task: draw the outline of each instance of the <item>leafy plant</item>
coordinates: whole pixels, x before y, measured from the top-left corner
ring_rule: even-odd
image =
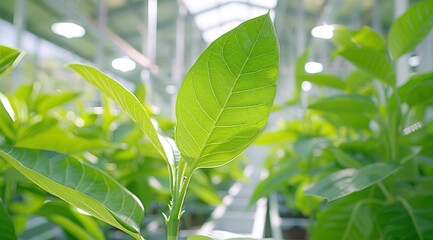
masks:
[[[80,64],[68,65],[121,107],[147,136],[156,152],[165,160],[168,170],[171,199],[169,206],[169,212],[165,217],[167,228],[167,239],[177,239],[180,219],[183,213],[182,209],[187,190],[194,172],[201,168],[213,168],[229,163],[240,154],[253,142],[265,125],[275,96],[279,57],[277,39],[269,15],[269,13],[246,22],[214,41],[203,53],[187,74],[178,96],[176,106],[176,114],[177,120],[174,140],[164,136],[155,129],[150,114],[140,101],[130,92],[116,81],[95,68]],[[10,145],[1,147],[0,158],[43,189],[103,221],[124,231],[137,239],[141,239],[140,231],[144,210],[138,198],[106,173],[94,166],[81,161],[79,157],[53,151],[39,150],[18,147],[12,142],[5,141]]]
[[[419,44],[433,27],[433,1],[427,0],[412,5],[402,16],[395,20],[386,39],[367,26],[356,30],[336,25],[332,40],[336,46],[333,56],[342,57],[357,69],[346,77],[323,74],[308,74],[299,69],[296,74],[298,88],[303,81],[309,81],[316,86],[332,89],[332,95],[319,98],[310,97],[304,123],[297,125],[299,120],[286,122],[281,130],[263,135],[257,142],[270,143],[269,139],[274,139],[275,149],[272,153],[269,161],[284,167],[277,169],[269,164],[270,174],[257,188],[253,200],[270,193],[267,185],[284,192],[290,191],[288,200],[292,206],[307,215],[315,217],[316,221],[312,222],[310,231],[312,239],[430,239],[433,231],[432,225],[425,222],[433,222],[431,200],[433,193],[431,186],[432,176],[432,160],[431,141],[432,133],[430,128],[432,120],[428,113],[431,109],[432,97],[432,72],[413,74],[403,85],[398,85],[396,78],[396,61]],[[316,200],[306,195],[327,199],[328,204],[304,206],[299,200],[306,202]],[[303,66],[305,56],[301,56],[297,62]],[[308,180],[306,185],[299,178]],[[296,169],[301,169],[301,174],[297,173]],[[313,141],[322,144],[312,145]],[[293,143],[291,147],[286,143]]]

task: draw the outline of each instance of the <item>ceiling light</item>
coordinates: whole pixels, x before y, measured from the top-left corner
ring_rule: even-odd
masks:
[[[408,58],[408,65],[411,67],[415,67],[419,65],[420,63],[420,57],[416,55],[414,56],[412,56]]]
[[[165,89],[168,94],[173,95],[177,92],[177,90],[176,86],[172,85],[167,85]]]
[[[307,62],[304,67],[304,68],[306,72],[311,74],[318,73],[322,72],[323,70],[323,65],[321,63],[315,62]]]
[[[318,26],[314,27],[311,32],[312,36],[317,38],[328,39],[332,38],[333,36],[334,26],[324,24],[326,25]]]
[[[56,23],[52,24],[51,29],[53,32],[59,35],[63,36],[67,38],[73,38],[82,37],[84,36],[86,32],[84,28],[81,26],[77,24],[69,22],[58,22],[60,23]]]
[[[112,62],[112,67],[117,70],[124,72],[127,72],[135,69],[136,67],[136,63],[132,60],[127,57],[123,57],[115,59]]]
[[[184,2],[190,13],[195,14],[199,12],[207,10],[212,8],[216,6],[218,2],[219,1],[212,1],[204,0],[206,1],[194,0],[184,0]]]
[[[211,29],[204,32],[203,31],[203,36],[204,40],[208,43],[210,43],[225,33],[231,30],[239,25],[243,21],[231,21],[219,27],[216,27]]]
[[[312,84],[308,81],[303,81],[301,87],[303,91],[307,92],[311,90],[312,86]]]

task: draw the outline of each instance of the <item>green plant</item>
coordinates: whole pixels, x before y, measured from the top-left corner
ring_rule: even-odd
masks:
[[[288,184],[296,189],[296,198],[302,198],[305,194],[326,199],[328,203],[320,206],[310,206],[302,211],[317,219],[312,222],[310,231],[313,239],[430,239],[433,234],[433,212],[432,170],[431,132],[432,118],[428,113],[431,109],[433,76],[433,72],[413,74],[403,85],[398,85],[396,78],[396,63],[399,57],[413,49],[433,28],[433,1],[427,0],[413,5],[400,17],[393,24],[386,39],[368,27],[355,30],[336,25],[332,39],[337,48],[332,55],[341,57],[358,68],[344,79],[339,76],[324,74],[307,74],[301,70],[297,72],[298,87],[304,81],[309,81],[315,85],[332,89],[332,95],[314,99],[310,96],[307,119],[313,117],[327,123],[315,124],[307,123],[296,132],[290,121],[278,134],[283,141],[291,140],[299,144],[300,136],[311,140],[301,148],[293,147],[296,153],[309,152],[307,160],[302,163],[296,162],[286,156],[281,159],[287,167],[281,174],[272,169],[269,177],[263,181],[257,190],[255,195],[264,195],[263,191],[269,184]],[[293,184],[296,164],[303,164],[308,166],[304,176],[313,182],[306,186]],[[321,138],[326,138],[323,145],[315,145],[310,143],[319,143]],[[302,63],[307,58],[303,55],[298,61]]]
[[[121,107],[146,135],[157,153],[165,160],[168,171],[171,198],[168,215],[164,215],[167,226],[167,239],[177,239],[180,219],[183,213],[182,209],[186,193],[194,172],[201,168],[214,168],[228,163],[241,153],[253,142],[265,125],[275,96],[279,57],[277,39],[269,15],[267,14],[246,22],[214,41],[201,55],[186,76],[177,98],[176,107],[177,122],[175,132],[175,141],[158,133],[153,124],[149,113],[138,98],[117,82],[95,68],[79,64],[68,65]],[[0,147],[0,158],[46,191],[62,199],[68,203],[125,232],[137,239],[141,239],[140,228],[144,213],[142,203],[130,192],[105,172],[81,160],[73,155],[51,151],[35,150],[4,145]],[[12,66],[13,61],[8,60],[4,66]],[[7,215],[2,214],[2,219],[7,219]],[[11,111],[7,112],[9,117],[12,117]]]

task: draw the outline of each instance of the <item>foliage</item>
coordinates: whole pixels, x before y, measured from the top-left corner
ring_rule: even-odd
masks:
[[[414,74],[402,85],[397,85],[395,68],[397,59],[417,46],[433,28],[433,1],[427,0],[414,4],[394,22],[386,39],[367,26],[357,30],[336,26],[332,40],[336,47],[331,55],[340,57],[352,64],[357,69],[347,76],[336,76],[328,74],[307,74],[301,69],[309,52],[299,57],[296,75],[296,99],[287,102],[291,104],[300,100],[300,87],[303,81],[310,81],[314,86],[329,89],[328,95],[305,98],[309,103],[303,119],[297,119],[286,122],[276,131],[262,135],[256,142],[266,144],[274,144],[266,164],[270,175],[258,185],[252,198],[253,202],[277,189],[284,194],[290,207],[312,217],[311,230],[311,239],[431,239],[433,227],[426,222],[433,222],[431,200],[433,193],[430,183],[432,178],[432,155],[431,146],[432,133],[431,128],[432,120],[430,115],[432,99],[432,72]],[[326,204],[314,204],[318,197],[328,200]]]
[[[103,239],[99,231],[86,228],[83,222],[88,221],[92,227],[91,220],[79,217],[64,205],[53,204],[49,201],[44,203],[43,189],[79,209],[129,234],[136,239],[142,239],[140,232],[144,213],[141,201],[148,203],[151,195],[144,190],[150,188],[148,179],[168,178],[170,196],[169,213],[165,216],[168,239],[177,239],[184,199],[190,182],[192,190],[198,192],[207,189],[207,195],[199,194],[205,201],[217,204],[219,199],[215,191],[209,188],[208,176],[202,172],[196,172],[197,180],[191,180],[194,172],[201,168],[212,168],[227,164],[240,155],[255,139],[266,124],[275,96],[279,57],[277,39],[268,13],[242,24],[213,42],[203,53],[188,73],[178,95],[176,109],[177,121],[174,140],[164,135],[153,123],[153,112],[132,93],[116,81],[93,67],[75,63],[68,65],[102,92],[103,113],[101,123],[97,125],[98,117],[83,111],[81,116],[68,112],[56,111],[56,117],[51,116],[51,110],[78,97],[77,93],[65,93],[54,95],[33,94],[32,86],[20,88],[15,95],[1,95],[0,114],[1,118],[0,131],[3,141],[0,153],[0,161],[6,164],[1,168],[14,170],[14,178],[5,178],[5,195],[8,203],[14,204],[13,197],[17,179],[23,176],[41,188],[22,195],[37,201],[28,212],[38,214],[61,226],[73,238],[88,239],[92,238]],[[105,96],[111,99],[123,109],[141,131],[129,131],[129,126],[120,127],[112,134],[112,127],[116,119]],[[14,65],[19,51],[12,56],[1,62],[9,71]],[[110,170],[105,162],[114,161],[119,168]],[[130,149],[122,149],[122,141],[128,139]],[[54,210],[65,209],[65,215],[57,215]],[[124,187],[121,182],[133,189],[137,196]],[[162,173],[163,165],[167,165],[168,172]],[[109,175],[110,171],[118,180]],[[64,118],[71,120],[63,122]]]

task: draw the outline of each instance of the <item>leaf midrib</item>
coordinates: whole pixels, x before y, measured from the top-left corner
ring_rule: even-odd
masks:
[[[260,37],[266,21],[264,20],[255,40],[239,72],[235,79],[235,83],[233,85],[230,90],[230,93],[226,99],[225,103],[221,107],[219,112],[216,118],[213,122],[212,128],[211,129],[209,133],[206,137],[204,142],[202,143],[206,144],[202,146],[205,146],[201,148],[199,153],[194,161],[194,163],[192,169],[196,169],[197,163],[198,161],[201,157],[205,148],[206,148],[208,142],[210,138],[216,127],[216,125],[225,109],[227,104],[229,101],[232,95],[233,90],[237,84],[240,77],[250,57],[252,52],[256,45],[258,40]],[[208,75],[210,76],[209,72],[209,68],[208,71]]]

